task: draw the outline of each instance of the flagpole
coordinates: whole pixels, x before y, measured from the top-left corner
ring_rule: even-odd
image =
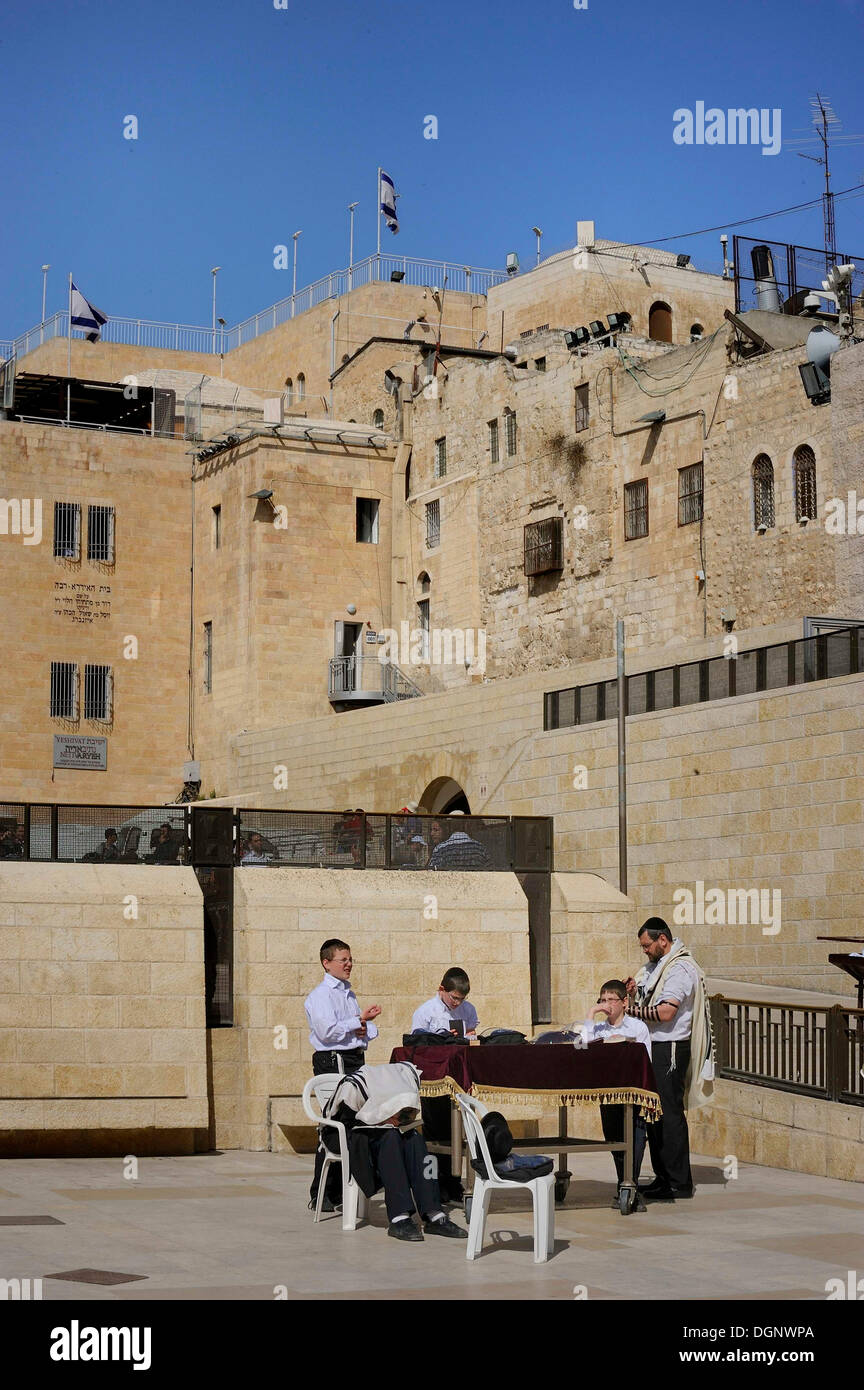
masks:
[[[71,386],[72,364],[72,276],[70,271],[68,278],[68,336],[67,359],[67,426],[71,420]]]
[[[381,235],[381,167],[379,166],[377,172],[376,206],[377,212],[377,253],[376,278],[380,279]]]

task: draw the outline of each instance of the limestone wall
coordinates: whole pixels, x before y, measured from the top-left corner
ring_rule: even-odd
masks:
[[[208,1108],[201,892],[191,868],[2,863],[0,872],[0,1150],[5,1154],[51,1152],[64,1144],[92,1152],[190,1151],[207,1147]]]
[[[216,1146],[268,1148],[268,1105],[272,1115],[272,1147],[284,1147],[283,1129],[306,1128],[299,1097],[312,1069],[303,999],[322,977],[318,951],[323,940],[336,935],[351,944],[355,963],[352,984],[362,1004],[380,1003],[379,1040],[370,1046],[369,1061],[385,1062],[410,1027],[414,1008],[434,994],[447,967],[459,964],[469,972],[481,1027],[509,1025],[530,1033],[530,997],[527,901],[515,877],[505,873],[346,872],[286,868],[244,869],[235,873],[235,1027],[212,1033]]]

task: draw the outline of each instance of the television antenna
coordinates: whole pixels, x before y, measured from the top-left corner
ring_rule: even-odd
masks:
[[[811,123],[815,134],[788,142],[792,145],[821,144],[822,154],[810,154],[802,150],[795,150],[797,155],[824,166],[825,191],[822,196],[823,210],[825,262],[828,273],[837,263],[835,215],[834,210],[834,195],[830,185],[830,146],[864,144],[864,135],[841,135],[842,125],[829,100],[817,91],[810,99],[812,118]]]

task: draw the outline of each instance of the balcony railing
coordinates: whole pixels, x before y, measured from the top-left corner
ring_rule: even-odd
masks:
[[[160,322],[137,318],[111,316],[101,332],[102,341],[145,347],[215,355],[227,353],[324,301],[341,296],[365,284],[390,279],[393,272],[401,272],[404,283],[417,286],[443,286],[445,278],[450,291],[486,294],[490,286],[507,280],[506,271],[466,266],[462,264],[389,255],[372,255],[348,268],[334,271],[233,327],[224,329]],[[0,340],[0,357],[23,356],[47,341],[68,336],[68,310],[64,309],[13,340]]]
[[[328,672],[328,698],[334,702],[392,702],[421,696],[424,692],[415,684],[393,663],[379,661],[377,656],[364,658],[361,652],[353,655],[330,658]]]
[[[795,1005],[714,997],[710,1000],[716,1048],[718,1073],[721,1077],[843,1103],[864,1105],[864,1011],[842,1005],[819,1008],[805,1008]]]

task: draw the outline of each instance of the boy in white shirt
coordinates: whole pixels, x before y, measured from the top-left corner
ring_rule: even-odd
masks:
[[[461,1021],[465,1037],[475,1037],[478,1023],[477,1011],[467,999],[470,988],[470,980],[466,972],[458,967],[451,967],[444,975],[436,995],[414,1010],[411,1033],[424,1032],[446,1034],[460,1031],[453,1027],[454,1021]],[[425,1137],[432,1142],[449,1143],[451,1101],[446,1097],[423,1100],[421,1107]],[[443,1154],[438,1159],[439,1181],[445,1200],[455,1202],[462,1201],[463,1193],[461,1178],[453,1175],[450,1156]]]
[[[601,987],[597,1003],[589,1009],[585,1025],[573,1024],[573,1032],[580,1032],[584,1043],[628,1039],[644,1045],[651,1059],[651,1044],[649,1030],[641,1020],[630,1017],[626,1012],[627,991],[624,981],[614,979],[605,982]],[[604,1138],[611,1142],[621,1142],[624,1137],[624,1107],[620,1105],[600,1105],[601,1119]],[[638,1107],[633,1106],[634,1134],[634,1181],[638,1181],[646,1140],[646,1122],[638,1115]],[[624,1153],[614,1151],[612,1155],[616,1168],[619,1192],[624,1174]],[[616,1198],[612,1205],[618,1207],[617,1191]]]

